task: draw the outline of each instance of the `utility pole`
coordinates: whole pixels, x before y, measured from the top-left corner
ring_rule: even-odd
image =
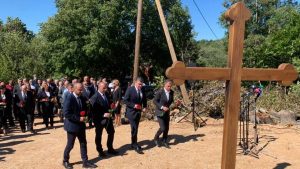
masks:
[[[135,81],[138,76],[139,64],[140,47],[141,37],[141,26],[142,10],[142,4],[143,4],[142,0],[138,0],[138,14],[137,18],[136,35],[135,49],[134,64],[134,68],[133,77],[133,81]]]

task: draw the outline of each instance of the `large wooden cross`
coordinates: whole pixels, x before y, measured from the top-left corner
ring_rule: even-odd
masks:
[[[242,2],[238,2],[229,9],[226,13],[226,18],[230,21],[229,36],[228,63],[227,68],[192,67],[185,67],[184,63],[177,61],[171,67],[167,69],[166,74],[168,78],[173,79],[175,84],[179,85],[183,84],[185,80],[226,80],[225,104],[224,123],[223,133],[222,154],[221,169],[235,169],[237,138],[238,122],[240,103],[240,96],[241,80],[246,80],[253,81],[257,80],[270,81],[280,81],[281,84],[286,86],[291,84],[297,77],[298,73],[291,64],[281,64],[278,69],[242,68],[243,45],[244,41],[245,22],[250,18],[250,12]]]

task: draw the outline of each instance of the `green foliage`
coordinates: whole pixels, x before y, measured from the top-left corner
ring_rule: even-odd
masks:
[[[17,17],[18,18],[14,18],[8,17],[6,23],[3,27],[3,29],[1,29],[1,31],[6,32],[17,32],[21,34],[27,38],[27,40],[31,40],[34,36],[33,32],[29,30],[27,30],[26,25]],[[2,22],[1,20],[0,24],[0,26]]]
[[[265,37],[262,35],[254,34],[250,34],[246,40],[245,38],[244,47],[244,54],[243,63],[245,67],[265,67],[268,65],[265,65],[264,60],[265,55],[264,54],[264,50],[266,50],[262,47],[265,41]]]
[[[272,109],[276,111],[285,110],[289,110],[299,114],[300,110],[300,90],[299,84],[292,86],[290,91],[288,95],[284,94],[284,90],[281,88],[275,88],[270,91],[271,92],[266,92],[264,91],[262,95],[258,100],[257,105],[257,107],[262,107],[268,109]]]
[[[27,30],[25,24],[21,22],[18,18],[14,19],[8,18],[7,24],[2,24],[3,28],[0,32],[0,63],[1,67],[0,72],[0,79],[6,81],[10,80],[8,79],[25,78],[32,77],[33,74],[37,74],[41,77],[45,77],[47,74],[47,68],[44,66],[45,60],[42,54],[44,49],[43,47],[43,41],[38,38],[39,37],[34,38],[32,32]]]
[[[295,94],[295,95],[300,97],[300,82],[298,81],[297,83],[292,85],[291,88],[291,92]]]
[[[58,13],[47,22],[42,25],[41,34],[46,40],[47,46],[46,50],[49,56],[49,62],[52,66],[51,70],[58,76],[65,74],[69,76],[82,76],[86,74],[97,76],[123,77],[132,73],[135,39],[135,30],[137,11],[137,2],[131,0],[127,1],[121,0],[102,1],[96,0],[57,0]],[[163,73],[166,68],[171,65],[171,59],[156,8],[155,4],[153,0],[147,0],[143,2],[143,11],[141,45],[141,63],[152,63],[157,74]],[[179,0],[174,0],[170,1],[162,1],[162,5],[169,25],[171,34],[174,41],[177,54],[183,57],[182,61],[187,57],[194,56],[191,50],[193,46],[193,38],[191,22],[187,11],[182,8]]]
[[[227,63],[227,53],[225,45],[224,40],[209,41],[203,40],[198,42],[198,55],[197,64],[202,66],[217,67],[225,67]]]
[[[300,58],[295,58],[297,57],[293,58],[293,59],[292,63],[296,69],[299,74],[300,70]]]
[[[300,15],[299,6],[297,2],[293,0],[287,0],[283,1],[277,0],[272,0],[268,1],[264,0],[259,0],[255,1],[244,1],[246,5],[252,13],[252,17],[246,24],[245,46],[244,53],[244,67],[278,67],[282,63],[292,63],[293,58],[300,58]],[[238,0],[225,0],[223,5],[227,8]],[[223,15],[220,19],[223,26],[228,26]]]
[[[293,58],[300,58],[300,11],[296,8],[289,6],[285,6],[287,7],[282,7],[277,10],[269,21],[268,24],[273,27],[268,36],[267,35],[266,41],[263,47],[265,49],[264,53],[266,58],[265,63],[273,67],[277,66],[281,63],[292,63]]]
[[[154,79],[154,85],[156,90],[162,88],[164,85],[165,77],[163,76],[155,76]]]

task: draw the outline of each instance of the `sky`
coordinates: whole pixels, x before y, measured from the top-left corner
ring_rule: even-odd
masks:
[[[49,17],[54,16],[57,11],[55,4],[55,0],[0,0],[0,18],[5,24],[7,17],[18,18],[24,23],[26,24],[27,29],[33,31],[34,33],[38,33],[40,29],[39,24],[47,21]],[[226,30],[220,26],[218,19],[221,13],[226,10],[222,6],[222,2],[225,0],[195,0],[200,10],[207,21],[209,26],[205,22],[201,15],[194,4],[193,0],[181,0],[184,7],[188,8],[191,16],[192,24],[194,27],[194,31],[196,34],[196,40],[212,40],[219,39],[223,38]],[[209,27],[210,25],[212,31],[210,29]],[[211,32],[215,33],[215,35]]]

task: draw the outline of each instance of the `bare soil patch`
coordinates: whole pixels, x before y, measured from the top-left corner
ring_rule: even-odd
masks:
[[[223,120],[208,119],[206,126],[194,131],[192,124],[186,122],[178,123],[172,122],[170,126],[170,143],[171,149],[160,147],[156,147],[152,140],[158,127],[157,122],[147,121],[140,122],[138,140],[145,153],[141,155],[130,149],[130,125],[123,125],[116,128],[114,146],[120,153],[120,155],[103,158],[98,157],[94,142],[95,134],[94,129],[87,129],[88,153],[89,159],[98,165],[98,168],[113,169],[121,168],[132,169],[148,168],[171,169],[216,169],[220,168],[222,147]],[[40,119],[35,119],[37,134],[33,135],[28,132],[22,134],[19,128],[14,128],[9,136],[0,135],[0,169],[58,169],[63,168],[62,163],[63,150],[66,144],[66,133],[63,129],[63,123],[55,123],[56,129],[46,130]],[[244,155],[238,145],[236,168],[241,169],[300,169],[300,126],[259,125],[259,133],[258,158],[250,155]],[[74,148],[71,152],[70,162],[73,164],[74,168],[81,168],[82,165],[80,155],[78,140],[76,140]],[[102,144],[105,150],[107,134],[104,131]]]

